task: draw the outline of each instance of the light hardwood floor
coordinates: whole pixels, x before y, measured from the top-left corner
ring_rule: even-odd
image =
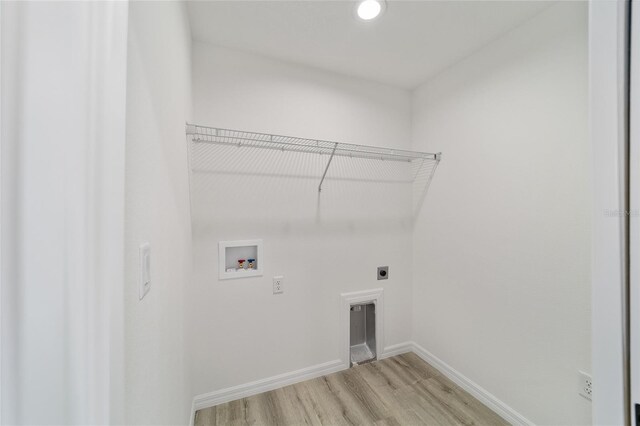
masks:
[[[409,353],[358,366],[336,373],[198,411],[195,417],[195,426],[224,425],[459,425],[507,425],[504,420],[413,353]]]

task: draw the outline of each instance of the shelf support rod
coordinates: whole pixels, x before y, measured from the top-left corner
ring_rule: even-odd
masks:
[[[318,188],[318,192],[321,192],[323,181],[324,181],[330,165],[333,158],[338,145],[338,143],[335,143],[331,154],[326,166],[323,174]]]

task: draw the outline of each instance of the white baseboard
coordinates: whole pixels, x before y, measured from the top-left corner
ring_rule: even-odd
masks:
[[[385,347],[383,353],[378,356],[378,359],[382,359],[402,354],[414,351],[413,350],[413,342],[410,341]]]
[[[287,373],[232,387],[196,396],[194,400],[190,425],[194,422],[195,411],[293,384],[346,369],[349,366],[340,360],[336,360]],[[513,425],[524,425],[529,426],[534,424],[516,411],[483,388],[416,343],[410,341],[385,347],[382,354],[377,358],[382,359],[406,353],[413,352],[496,413]]]
[[[412,344],[414,353],[439,371],[455,383],[503,418],[512,425],[535,425],[530,421],[486,390],[450,366],[419,345],[414,342]]]
[[[296,383],[333,373],[348,368],[340,359],[290,372],[244,384],[196,396],[193,405],[195,411],[238,399],[250,396]]]

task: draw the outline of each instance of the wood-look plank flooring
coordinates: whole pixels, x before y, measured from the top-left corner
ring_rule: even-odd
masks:
[[[346,370],[271,391],[197,411],[195,417],[195,426],[232,425],[412,425],[504,425],[509,424],[480,402],[444,376],[413,353],[409,353],[357,366]]]

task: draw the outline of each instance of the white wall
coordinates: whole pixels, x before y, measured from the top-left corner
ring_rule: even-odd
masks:
[[[415,341],[536,424],[589,424],[591,404],[577,394],[577,370],[590,371],[590,350],[591,158],[587,122],[587,3],[567,2],[551,7],[417,89],[413,104],[413,138],[415,150],[443,151],[443,158],[414,231],[414,251],[413,328]]]
[[[192,372],[195,395],[339,359],[339,293],[381,287],[385,288],[385,346],[411,339],[411,187],[391,181],[406,178],[404,169],[391,165],[366,161],[335,159],[320,197],[317,188],[326,157],[268,151],[250,153],[235,148],[198,147],[194,152],[195,168],[192,178],[194,261],[194,286],[189,297],[192,332]],[[221,127],[401,148],[410,147],[410,94],[406,91],[193,42],[194,122]],[[263,238],[265,254],[264,277],[219,281],[217,268],[218,240]],[[284,274],[284,295],[272,296],[272,276]],[[376,281],[376,266],[390,265],[390,280]],[[387,181],[373,183],[356,179],[381,177]]]
[[[191,241],[187,157],[183,123],[191,117],[191,40],[185,4],[180,2],[131,2],[130,7],[127,102],[125,288],[125,347],[126,391],[125,424],[184,424],[188,422],[191,408],[191,391],[185,356],[184,292],[191,278]],[[141,242],[149,242],[151,247],[151,290],[142,301],[138,300],[139,255],[138,248]]]

